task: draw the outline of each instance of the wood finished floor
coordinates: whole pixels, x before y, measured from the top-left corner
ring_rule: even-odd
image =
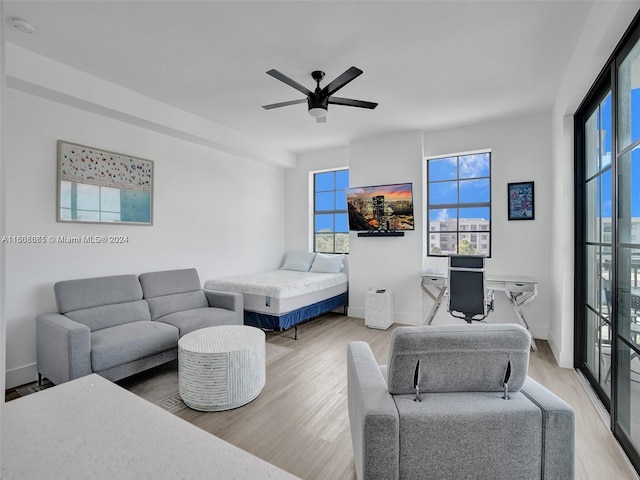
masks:
[[[378,363],[386,363],[390,336],[396,325],[385,331],[366,328],[362,319],[331,314],[299,326],[299,340],[293,340],[293,331],[267,333],[267,342],[286,348],[285,353],[268,362],[266,386],[258,398],[246,406],[226,412],[205,413],[183,408],[177,415],[195,425],[303,479],[334,480],[346,480],[355,479],[347,406],[346,360],[346,344],[351,341],[361,340],[370,344]],[[599,480],[613,477],[617,480],[637,480],[638,478],[623,452],[602,420],[585,391],[575,371],[558,367],[547,343],[540,341],[540,352],[531,354],[529,375],[571,404],[576,413],[576,480]]]
[[[299,340],[293,340],[293,331],[267,333],[267,342],[276,345],[278,355],[267,362],[267,383],[259,397],[246,406],[231,411],[204,413],[185,408],[176,414],[183,419],[303,479],[342,480],[355,479],[347,409],[346,346],[349,341],[361,340],[369,343],[379,363],[386,363],[390,335],[396,325],[385,331],[366,328],[362,319],[331,314],[299,326]],[[540,352],[531,354],[529,374],[573,406],[576,413],[576,480],[599,480],[606,478],[621,480],[638,480],[635,472],[586,393],[575,371],[558,367],[546,342],[539,341]],[[131,391],[155,403],[176,389],[175,385],[160,385],[153,379],[161,375],[153,370],[121,384]]]

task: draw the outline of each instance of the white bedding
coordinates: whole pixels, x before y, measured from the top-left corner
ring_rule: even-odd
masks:
[[[304,272],[285,270],[278,270],[274,271],[220,278],[206,281],[204,285],[206,289],[227,291],[278,298],[286,298],[299,296],[321,290],[330,289],[348,282],[347,274],[343,272],[337,273],[326,273]]]
[[[237,292],[243,294],[244,310],[278,316],[341,294],[348,290],[348,278],[346,273],[326,273],[304,272],[288,270],[278,270],[274,271],[209,280],[204,284],[207,289]]]

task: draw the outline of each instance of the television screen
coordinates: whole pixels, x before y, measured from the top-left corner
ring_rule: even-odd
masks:
[[[349,187],[346,191],[349,225],[350,231],[371,231],[375,230],[392,231],[414,230],[414,224],[412,188],[411,183],[360,187]]]

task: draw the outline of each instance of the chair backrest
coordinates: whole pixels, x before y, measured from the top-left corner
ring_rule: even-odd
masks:
[[[421,392],[437,393],[470,391],[475,392],[502,391],[506,379],[509,392],[518,391],[523,385],[527,375],[530,345],[530,335],[524,327],[516,324],[474,324],[472,325],[438,325],[414,327],[397,327],[392,334],[388,359],[387,374],[389,392],[394,395],[415,393],[414,382],[417,376]]]
[[[450,255],[449,260],[448,285],[449,297],[449,304],[448,311],[454,316],[466,319],[469,323],[473,320],[480,320],[486,317],[487,311],[486,293],[485,289],[484,256],[458,255]]]

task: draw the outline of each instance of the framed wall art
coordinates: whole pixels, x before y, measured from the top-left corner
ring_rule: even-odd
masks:
[[[534,220],[535,216],[534,193],[534,182],[508,183],[508,220]]]
[[[154,165],[153,161],[138,158],[128,155],[103,150],[60,140],[58,144],[58,163],[57,222],[73,222],[148,225],[153,225],[153,185]]]

